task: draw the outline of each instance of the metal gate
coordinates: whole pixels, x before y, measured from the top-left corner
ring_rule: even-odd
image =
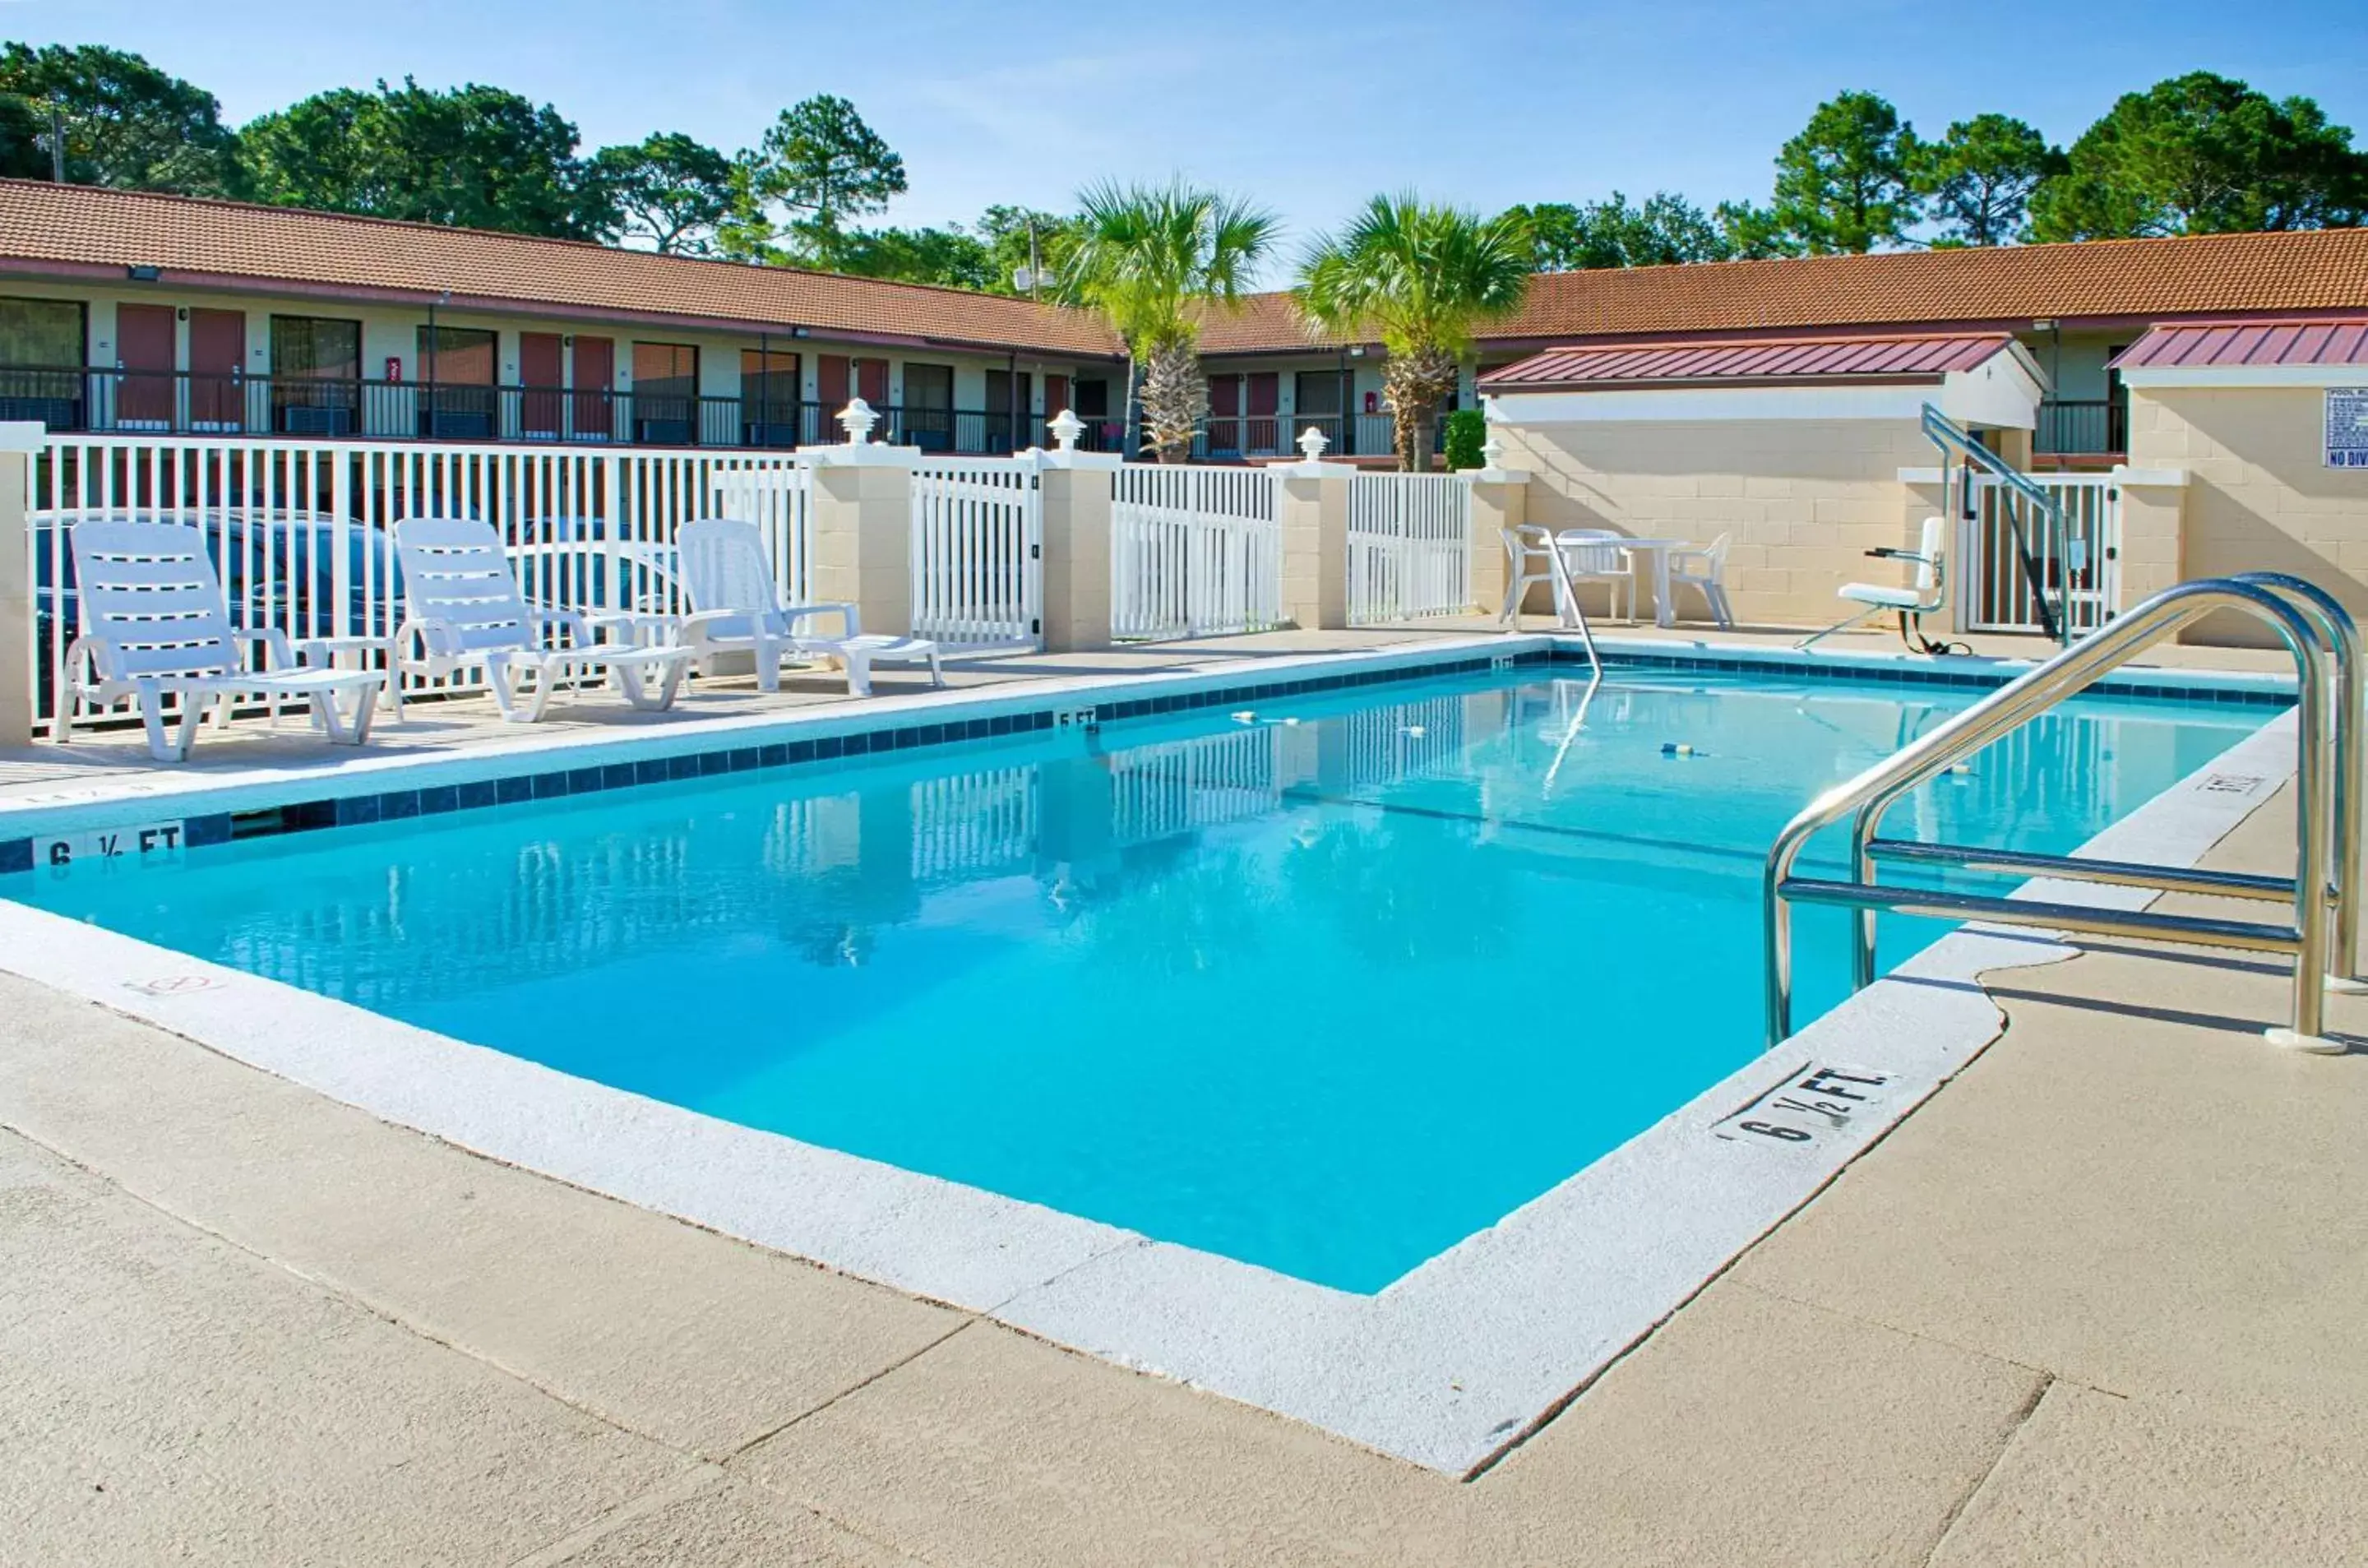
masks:
[[[2063,519],[2060,532],[2050,527],[2038,509],[1995,477],[1977,473],[1969,476],[1970,504],[1964,507],[1958,544],[1958,625],[1970,631],[2041,632],[2044,628],[2034,600],[2033,575],[2074,637],[2093,633],[2120,612],[2121,505],[2119,488],[2107,474],[2032,474],[2026,476],[2057,505]],[[2021,556],[2023,544],[2032,553],[2028,564]]]

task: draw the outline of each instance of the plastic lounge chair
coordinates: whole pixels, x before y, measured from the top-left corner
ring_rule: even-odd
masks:
[[[928,640],[861,631],[857,606],[842,603],[783,604],[757,526],[739,519],[710,518],[683,523],[677,538],[681,580],[694,610],[683,621],[683,639],[703,675],[712,675],[717,655],[730,652],[751,652],[760,690],[778,691],[780,666],[785,660],[830,660],[843,666],[851,696],[871,695],[871,666],[882,662],[927,662],[934,687],[943,687],[939,645]],[[833,617],[840,623],[836,636],[813,628],[812,621]]]
[[[638,710],[659,710],[672,706],[689,654],[686,648],[595,641],[593,622],[579,612],[530,605],[520,591],[498,537],[488,524],[473,519],[416,517],[395,525],[394,535],[404,585],[404,618],[396,634],[396,670],[435,678],[482,665],[503,719],[521,722],[539,722],[558,686],[575,689],[588,676],[611,681],[626,701]]]
[[[1871,558],[1908,561],[1917,563],[1912,584],[1907,586],[1850,583],[1838,589],[1839,597],[1863,608],[1797,643],[1795,648],[1805,649],[1827,636],[1885,613],[1897,612],[1901,637],[1912,646],[1921,640],[1920,618],[1941,608],[1945,577],[1944,545],[1947,524],[1936,515],[1923,520],[1919,551],[1880,548],[1864,552]],[[1926,651],[1933,651],[1932,644],[1926,642]]]
[[[1574,593],[1580,583],[1601,582],[1607,585],[1607,615],[1617,613],[1624,597],[1626,610],[1623,619],[1634,624],[1634,574],[1632,562],[1619,544],[1621,535],[1607,529],[1566,529],[1555,535],[1555,544],[1563,556],[1566,578]]]
[[[109,519],[80,522],[70,528],[81,631],[67,650],[51,739],[65,743],[77,710],[86,703],[106,707],[130,698],[139,710],[152,756],[163,762],[185,761],[208,707],[213,707],[218,727],[227,726],[233,700],[243,694],[265,697],[276,717],[280,701],[301,698],[332,743],[359,745],[366,740],[385,675],[371,671],[341,671],[300,665],[282,631],[234,631],[227,615],[222,587],[200,529],[170,523]],[[261,646],[265,664],[259,671],[243,668],[241,643]],[[168,736],[165,710],[167,696],[179,699],[178,733]]]
[[[1672,594],[1689,584],[1702,592],[1716,625],[1723,629],[1731,629],[1736,621],[1723,579],[1725,562],[1732,541],[1732,533],[1722,533],[1707,548],[1673,551],[1668,558],[1668,575]]]

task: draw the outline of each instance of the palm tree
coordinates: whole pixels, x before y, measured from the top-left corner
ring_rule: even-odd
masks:
[[[1184,461],[1206,404],[1206,386],[1197,365],[1200,324],[1211,308],[1230,308],[1277,233],[1277,219],[1240,199],[1189,186],[1179,177],[1162,187],[1104,182],[1081,193],[1078,233],[1059,261],[1066,301],[1099,312],[1126,344],[1129,357],[1125,426],[1132,428],[1139,366],[1148,448],[1164,462]]]
[[[1456,389],[1459,360],[1470,352],[1477,327],[1517,311],[1526,295],[1533,251],[1523,220],[1511,213],[1486,222],[1468,210],[1423,204],[1413,193],[1376,197],[1343,232],[1318,238],[1304,256],[1293,293],[1303,318],[1315,330],[1329,335],[1377,335],[1386,351],[1385,392],[1395,415],[1401,466],[1419,472],[1428,468],[1438,410]]]

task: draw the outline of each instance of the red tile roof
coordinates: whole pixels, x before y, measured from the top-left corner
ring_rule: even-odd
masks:
[[[158,267],[165,282],[279,287],[280,292],[336,292],[430,300],[449,292],[454,306],[552,313],[611,312],[782,330],[791,328],[1099,358],[1122,352],[1097,317],[1006,297],[798,270],[661,256],[586,244],[287,209],[29,181],[0,180],[0,267],[121,278],[130,267]]]
[[[1571,388],[1600,390],[1644,385],[1759,384],[1792,382],[1938,381],[1950,372],[1971,369],[2012,347],[2010,335],[1994,333],[1803,338],[1695,340],[1639,345],[1577,346],[1551,349],[1482,377],[1481,388],[1499,392]]]
[[[2112,361],[2114,368],[2301,366],[2368,366],[2368,319],[2315,322],[2212,323],[2154,327]]]
[[[1489,345],[1610,336],[1969,325],[2025,328],[2037,320],[2157,320],[2168,317],[2368,312],[2368,230],[2328,230],[1893,253],[1541,274],[1519,313],[1483,334]],[[1212,318],[1203,330],[1203,351],[1213,353],[1325,349],[1338,345],[1304,333],[1283,294],[1247,300],[1239,312]]]

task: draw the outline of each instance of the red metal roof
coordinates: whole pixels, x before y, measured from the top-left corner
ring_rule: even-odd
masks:
[[[2154,327],[2113,360],[2113,368],[2311,366],[2368,365],[2368,320],[2207,323]]]
[[[1939,381],[1950,372],[1971,369],[2010,347],[2012,339],[2004,332],[1774,340],[1692,340],[1641,345],[1558,347],[1483,376],[1482,387],[1500,391],[1710,383],[1770,383],[1850,381]]]

